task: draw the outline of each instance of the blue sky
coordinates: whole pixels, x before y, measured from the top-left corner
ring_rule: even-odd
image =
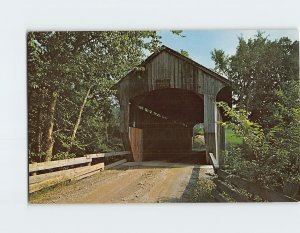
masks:
[[[257,32],[257,30],[192,30],[183,31],[184,38],[174,35],[171,31],[164,30],[166,31],[159,31],[159,35],[163,37],[161,40],[163,44],[173,49],[178,51],[183,49],[189,52],[190,58],[201,64],[209,68],[213,68],[214,64],[211,58],[210,52],[215,48],[224,50],[227,54],[231,55],[235,53],[236,48],[238,44],[238,37],[243,36],[246,40],[254,36]],[[290,29],[292,30],[260,30],[265,32],[265,35],[268,35],[269,39],[274,40],[284,36],[288,37],[292,40],[299,40],[298,31]]]

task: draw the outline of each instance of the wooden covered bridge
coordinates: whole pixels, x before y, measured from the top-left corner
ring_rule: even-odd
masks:
[[[171,49],[167,47],[163,46],[159,52],[154,53],[145,60],[141,65],[141,69],[135,69],[130,72],[117,83],[114,87],[117,91],[117,95],[120,103],[120,111],[121,117],[120,130],[125,150],[131,151],[132,156],[128,159],[135,161],[141,161],[157,159],[163,159],[167,156],[175,156],[179,154],[184,155],[192,152],[192,145],[193,127],[198,123],[204,123],[204,133],[206,152],[206,162],[208,162],[208,153],[213,153],[218,163],[222,163],[222,152],[225,147],[225,130],[216,122],[225,120],[225,116],[216,106],[216,101],[223,101],[231,105],[232,94],[230,81],[207,68]]]

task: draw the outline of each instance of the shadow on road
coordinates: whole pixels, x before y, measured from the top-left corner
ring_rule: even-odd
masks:
[[[182,202],[187,202],[191,199],[190,195],[193,191],[194,190],[196,185],[199,178],[200,171],[200,167],[196,166],[193,167],[195,168],[193,168],[189,182],[185,189],[181,198],[182,200]]]
[[[205,172],[201,169],[206,169],[195,165],[192,171],[191,176],[182,196],[179,198],[168,198],[159,200],[159,203],[202,203],[215,202],[211,194],[212,190],[214,189],[214,185],[210,176],[207,175],[211,173],[203,173]],[[200,172],[202,173],[204,174],[200,174]]]

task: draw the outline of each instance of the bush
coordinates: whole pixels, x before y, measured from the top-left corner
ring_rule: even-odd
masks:
[[[54,155],[52,160],[62,160],[66,159],[75,158],[76,156],[75,154],[71,153],[64,152],[60,152],[58,153],[57,153]]]
[[[251,180],[274,189],[282,188],[284,181],[290,181],[300,183],[299,150],[299,124],[295,122],[288,127],[286,124],[277,124],[276,127],[264,131],[260,125],[250,121],[248,118],[248,114],[244,109],[237,110],[231,109],[226,103],[218,103],[218,106],[224,109],[225,113],[231,120],[225,123],[221,122],[222,125],[227,128],[231,128],[238,137],[242,138],[243,142],[242,144],[230,145],[225,152],[223,169],[225,169],[235,174],[246,177]],[[294,112],[296,120],[298,115]]]

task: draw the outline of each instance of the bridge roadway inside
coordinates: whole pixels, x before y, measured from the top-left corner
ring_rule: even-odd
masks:
[[[212,183],[211,176],[213,169],[211,165],[203,165],[180,163],[174,163],[159,161],[150,161],[146,162],[128,162],[118,166],[110,170],[105,170],[95,175],[76,182],[71,183],[67,185],[61,185],[45,191],[29,196],[30,203],[148,203],[171,202],[194,202],[191,196],[196,184],[201,180],[205,180],[207,186],[207,181]]]

